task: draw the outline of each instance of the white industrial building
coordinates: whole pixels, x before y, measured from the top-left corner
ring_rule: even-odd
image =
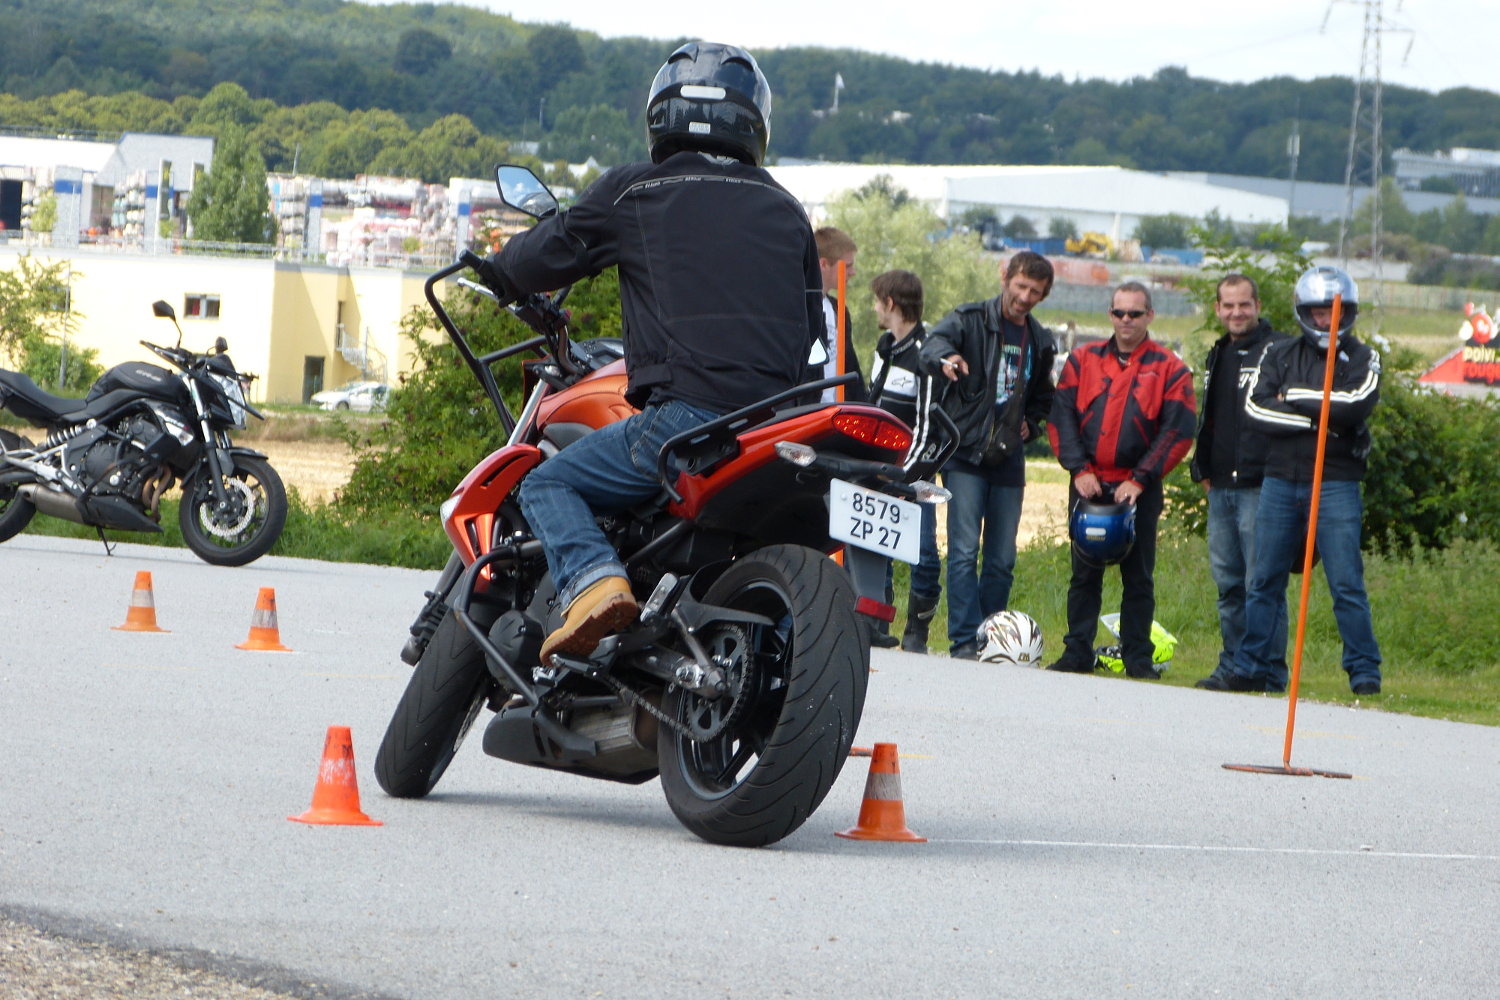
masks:
[[[825,164],[771,165],[771,174],[803,203],[815,221],[826,217],[826,205],[843,192],[862,187],[883,176],[946,219],[956,218],[972,208],[986,209],[1004,221],[1018,214],[1030,220],[1039,233],[1046,233],[1054,216],[1069,219],[1079,231],[1102,232],[1117,242],[1129,238],[1143,218],[1175,213],[1200,220],[1214,211],[1221,218],[1239,223],[1286,224],[1288,214],[1285,196],[1239,190],[1181,178],[1111,166],[948,166]]]

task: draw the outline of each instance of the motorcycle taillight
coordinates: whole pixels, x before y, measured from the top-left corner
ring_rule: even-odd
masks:
[[[904,453],[910,448],[912,440],[911,432],[894,419],[867,413],[841,413],[834,417],[832,423],[839,432],[862,443],[885,449]]]

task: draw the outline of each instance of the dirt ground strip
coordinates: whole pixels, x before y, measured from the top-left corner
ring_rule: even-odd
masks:
[[[283,1000],[316,994],[305,992],[288,993],[249,985],[208,969],[182,964],[162,955],[46,933],[26,923],[0,915],[0,996],[10,1000],[182,1000],[189,997],[205,1000]]]
[[[296,488],[304,499],[313,503],[326,503],[349,479],[352,461],[348,447],[340,441],[312,440],[308,441],[257,441],[254,446],[265,452],[285,483]],[[1032,482],[1027,488],[1017,540],[1018,545],[1023,547],[1036,537],[1061,538],[1066,532],[1066,484]],[[940,547],[945,548],[945,524],[943,512],[939,507]]]

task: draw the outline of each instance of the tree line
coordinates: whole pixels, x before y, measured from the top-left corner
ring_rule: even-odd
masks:
[[[647,81],[675,42],[640,38],[606,39],[557,24],[534,25],[469,7],[425,3],[377,6],[332,0],[9,0],[0,20],[0,127],[111,131],[126,129],[177,131],[193,127],[197,106],[225,81],[239,85],[258,110],[256,142],[273,172],[296,168],[337,177],[366,172],[405,172],[439,180],[444,167],[409,149],[391,154],[388,144],[438,128],[421,146],[457,160],[481,141],[539,141],[543,158],[619,162],[643,156],[641,107]],[[1337,76],[1302,82],[1281,76],[1239,85],[1197,78],[1174,66],[1125,82],[967,69],[846,50],[800,47],[756,52],[776,91],[773,155],[861,162],[1068,164],[1112,163],[1149,170],[1195,170],[1285,177],[1285,142],[1295,126],[1301,137],[1300,179],[1339,182],[1343,175],[1354,82]],[[1388,85],[1383,94],[1383,142],[1389,149],[1500,148],[1500,94],[1463,88],[1436,93]],[[832,113],[834,74],[846,84]],[[308,134],[325,127],[337,134],[316,142]]]

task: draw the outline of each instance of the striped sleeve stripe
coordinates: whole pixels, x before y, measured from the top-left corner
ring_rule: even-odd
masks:
[[[1301,415],[1267,408],[1257,404],[1253,397],[1261,374],[1258,369],[1247,390],[1245,406],[1247,415],[1266,423],[1298,429],[1309,429],[1312,425],[1311,419]]]
[[[1378,389],[1378,379],[1374,372],[1367,371],[1365,379],[1362,384],[1352,391],[1333,391],[1330,396],[1331,400],[1342,403],[1354,403],[1367,398]],[[1306,388],[1293,388],[1286,392],[1287,402],[1312,399],[1321,399],[1322,394],[1321,390]]]

